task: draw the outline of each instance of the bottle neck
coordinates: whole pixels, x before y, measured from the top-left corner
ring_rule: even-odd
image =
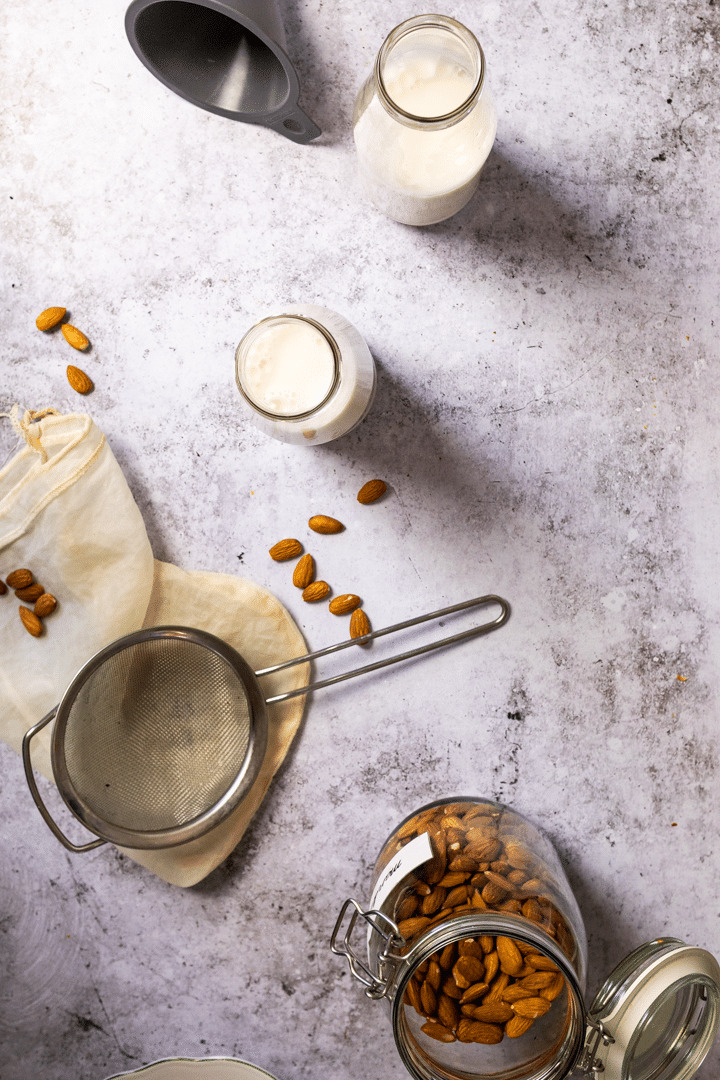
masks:
[[[462,24],[451,18],[439,15],[427,15],[408,19],[390,32],[375,60],[374,77],[379,98],[387,112],[399,123],[422,130],[436,130],[453,126],[470,113],[480,99],[485,83],[485,60],[483,50],[474,35]],[[438,72],[454,73],[450,87],[445,79],[444,93],[440,93]]]

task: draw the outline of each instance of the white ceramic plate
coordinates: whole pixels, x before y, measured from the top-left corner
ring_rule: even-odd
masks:
[[[128,1073],[116,1074],[107,1080],[128,1080],[133,1077],[137,1077],[141,1080],[276,1080],[270,1074],[254,1065],[234,1059],[218,1058],[188,1059],[177,1058],[158,1061]]]

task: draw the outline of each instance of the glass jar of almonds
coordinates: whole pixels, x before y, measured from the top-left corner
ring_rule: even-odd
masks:
[[[368,909],[349,898],[339,915],[332,939],[333,952],[345,956],[368,997],[388,1000],[397,1048],[408,1071],[419,1080],[557,1080],[577,1069],[595,1078],[601,1071],[607,1080],[679,1080],[695,1073],[716,1035],[720,1015],[720,968],[711,954],[668,937],[645,944],[625,959],[608,978],[588,1010],[583,1002],[588,951],[581,913],[553,846],[533,824],[512,809],[488,799],[458,798],[434,802],[413,813],[394,830],[379,854]],[[367,960],[356,952],[352,936],[359,923],[367,929]]]

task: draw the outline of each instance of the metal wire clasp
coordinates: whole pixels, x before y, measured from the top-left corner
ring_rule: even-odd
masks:
[[[601,1043],[606,1047],[616,1041],[605,1029],[602,1022],[587,1019],[587,1034],[582,1056],[578,1066],[581,1071],[587,1074],[592,1074],[597,1078],[605,1069],[603,1062],[596,1055],[597,1050]]]
[[[344,904],[335,925],[331,939],[331,949],[334,954],[346,957],[353,976],[365,986],[365,995],[373,999],[380,999],[386,996],[393,985],[396,967],[404,959],[396,950],[406,944],[394,921],[377,910],[364,911],[354,899],[350,898]],[[379,934],[385,944],[378,957],[379,969],[387,975],[384,979],[376,977],[370,969],[355,953],[349,942],[359,917],[366,921],[372,930]],[[349,908],[353,909],[349,922],[341,938],[342,926]]]

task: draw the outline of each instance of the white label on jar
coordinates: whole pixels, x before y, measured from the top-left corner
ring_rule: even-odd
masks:
[[[370,903],[370,909],[379,910],[398,882],[417,868],[433,858],[433,852],[429,834],[423,832],[400,850],[386,867],[376,885]]]

